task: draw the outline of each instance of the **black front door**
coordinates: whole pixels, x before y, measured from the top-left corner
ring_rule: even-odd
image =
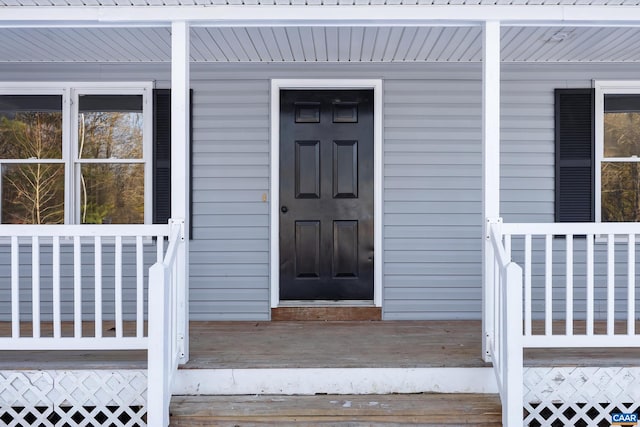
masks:
[[[280,98],[280,300],[373,300],[374,161],[373,90],[281,90]]]

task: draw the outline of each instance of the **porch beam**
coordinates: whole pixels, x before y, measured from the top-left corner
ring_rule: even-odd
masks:
[[[189,346],[188,327],[189,315],[188,311],[189,279],[189,197],[190,193],[189,184],[190,168],[189,155],[190,127],[189,118],[190,56],[189,52],[190,40],[190,28],[188,23],[184,21],[177,21],[172,23],[171,48],[172,52],[171,61],[171,164],[171,215],[173,220],[184,220],[184,241],[178,250],[177,259],[178,282],[177,291],[178,317],[178,346],[184,350],[179,363],[186,363],[189,358]]]
[[[494,331],[494,310],[498,309],[494,304],[493,274],[494,268],[492,245],[488,232],[489,221],[497,219],[500,215],[500,49],[500,21],[489,21],[484,24],[483,32],[482,119],[483,185],[482,190],[482,202],[484,231],[483,264],[483,357],[486,362],[489,358],[489,343]]]
[[[635,6],[569,5],[410,5],[328,6],[317,5],[299,6],[283,5],[245,6],[193,6],[93,6],[74,7],[38,6],[4,7],[0,19],[0,26],[39,26],[43,25],[70,26],[118,26],[124,24],[135,26],[166,25],[180,21],[190,22],[191,26],[369,26],[472,25],[482,25],[486,21],[499,21],[503,25],[576,25],[605,26],[614,24],[618,26],[640,26],[640,8]]]

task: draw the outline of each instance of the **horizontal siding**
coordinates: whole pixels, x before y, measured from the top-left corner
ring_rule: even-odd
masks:
[[[269,204],[270,196],[269,91],[271,78],[382,78],[384,107],[383,222],[383,264],[383,314],[385,319],[478,319],[481,314],[481,68],[480,64],[255,64],[236,65],[194,64],[191,69],[193,97],[193,239],[191,243],[191,318],[198,320],[265,320],[269,318]],[[592,79],[637,79],[635,66],[596,64],[505,64],[502,68],[502,145],[501,210],[506,221],[553,222],[554,160],[553,133],[553,89],[564,87],[589,87]],[[170,87],[170,67],[166,64],[49,64],[0,64],[1,80],[128,81],[156,81],[157,87]],[[541,315],[541,254],[534,254],[534,310]],[[554,287],[554,308],[563,307],[563,260],[560,252],[553,268],[560,274]],[[5,287],[0,290],[0,313],[8,310],[8,293]],[[575,265],[577,281],[584,275],[584,263]],[[29,311],[29,290],[25,288],[23,307]],[[602,307],[603,292],[597,288],[597,307]],[[6,268],[0,268],[0,280],[6,284]],[[582,299],[584,292],[577,285],[576,296]],[[63,274],[70,274],[69,266],[63,266]],[[27,281],[31,270],[22,271]],[[91,295],[89,278],[86,296]],[[578,301],[577,316],[583,308]],[[90,303],[83,308],[91,312]],[[42,297],[49,298],[46,288]]]
[[[481,146],[479,142],[481,127],[481,87],[479,79],[464,80],[464,73],[452,81],[390,79],[385,81],[385,98],[384,121],[385,130],[384,159],[385,168],[384,187],[385,200],[384,209],[384,318],[389,319],[417,319],[476,318],[480,309],[479,265],[481,190]]]
[[[269,125],[269,82],[263,78],[238,80],[218,79],[214,73],[204,73],[194,82],[193,117],[193,239],[190,258],[191,290],[190,313],[193,320],[265,320],[269,318],[269,204],[262,201],[269,194]]]

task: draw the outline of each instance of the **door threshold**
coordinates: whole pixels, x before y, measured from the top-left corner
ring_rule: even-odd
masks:
[[[362,304],[358,305],[351,304],[347,305],[342,301],[338,304],[328,305],[326,301],[316,304],[311,304],[306,300],[304,306],[296,305],[281,305],[271,310],[271,321],[377,321],[382,320],[382,311],[381,307],[376,307],[370,302],[366,305]],[[287,302],[292,304],[292,301]]]
[[[284,307],[375,307],[374,301],[370,300],[302,300],[289,300],[285,301],[280,301],[277,308]]]

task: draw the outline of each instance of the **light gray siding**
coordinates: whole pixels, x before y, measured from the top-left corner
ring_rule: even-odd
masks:
[[[269,319],[269,203],[261,200],[269,200],[269,116],[269,80],[249,76],[245,79],[219,79],[212,70],[197,70],[193,76],[194,101],[193,116],[193,240],[191,244],[191,314],[193,319],[264,320]]]
[[[481,294],[479,285],[481,188],[481,147],[479,143],[481,128],[481,87],[477,67],[451,68],[453,79],[409,79],[397,78],[385,80],[384,137],[384,229],[385,265],[384,312],[387,319],[417,319],[473,318],[477,316]]]
[[[385,319],[444,319],[479,318],[481,313],[481,68],[479,64],[255,64],[236,65],[194,64],[192,68],[193,108],[193,237],[191,244],[191,318],[198,320],[265,320],[269,318],[269,271],[270,129],[270,78],[383,78],[384,127],[383,198],[383,254],[375,258],[384,264],[383,314]],[[563,64],[504,64],[502,88],[502,211],[506,222],[552,222],[554,180],[553,89],[560,87],[589,87],[592,79],[635,79],[637,67],[625,65]],[[49,80],[82,81],[155,80],[158,87],[169,87],[170,75],[168,65],[0,64],[0,81]],[[540,293],[536,294],[535,308],[540,308]],[[7,274],[0,274],[3,285],[7,282]],[[541,259],[536,255],[537,270]]]

